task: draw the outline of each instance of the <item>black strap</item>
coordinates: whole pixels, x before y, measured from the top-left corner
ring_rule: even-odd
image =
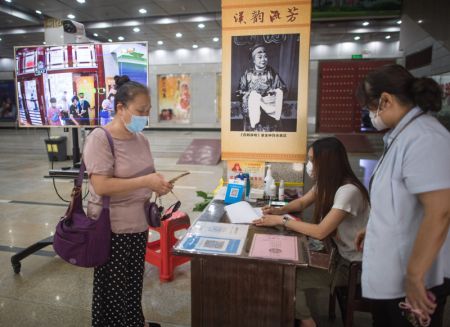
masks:
[[[369,194],[370,194],[372,186],[373,181],[376,173],[381,165],[389,150],[393,144],[394,142],[403,131],[416,119],[421,116],[425,114],[423,111],[416,115],[407,122],[395,136],[388,146],[385,148],[381,157],[380,161],[377,166],[370,179],[369,186]]]

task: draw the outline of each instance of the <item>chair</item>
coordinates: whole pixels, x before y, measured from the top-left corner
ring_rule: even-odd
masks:
[[[175,267],[187,262],[191,259],[187,257],[177,256],[173,255],[172,249],[178,240],[175,236],[175,232],[179,230],[190,228],[190,220],[187,214],[181,211],[175,211],[170,218],[162,221],[160,227],[149,227],[149,230],[153,230],[159,233],[161,237],[157,240],[153,241],[147,243],[147,248],[145,258],[147,262],[158,267],[160,271],[160,282],[168,282],[173,280],[173,274]]]
[[[371,312],[370,300],[363,298],[361,294],[361,286],[358,282],[362,269],[362,265],[360,261],[354,261],[350,263],[349,270],[348,287],[335,287],[334,292],[330,292],[329,303],[329,318],[333,320],[335,319],[335,304],[337,298],[340,308],[344,327],[349,327],[353,326],[353,315],[354,311],[367,312]]]

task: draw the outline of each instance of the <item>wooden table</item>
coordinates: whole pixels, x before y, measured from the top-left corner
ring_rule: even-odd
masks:
[[[241,255],[237,256],[229,256],[185,251],[179,246],[183,241],[183,239],[178,242],[174,249],[175,254],[191,256],[191,310],[192,326],[197,327],[203,326],[214,327],[256,326],[261,327],[294,326],[296,275],[296,267],[308,265],[305,253],[303,236],[280,228],[258,227],[251,225]],[[248,256],[254,233],[293,235],[299,237],[299,261],[291,261],[253,258]],[[224,202],[219,200],[213,200],[196,221],[223,222],[230,222],[224,210]]]

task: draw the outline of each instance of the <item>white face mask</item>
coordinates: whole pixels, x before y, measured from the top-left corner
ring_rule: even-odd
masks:
[[[376,129],[379,131],[389,128],[388,127],[379,115],[380,108],[381,104],[381,97],[379,103],[379,104],[376,112],[369,111],[369,115],[371,120],[371,122],[375,129]]]
[[[306,167],[306,171],[310,178],[313,178],[313,165],[311,161],[308,161]]]

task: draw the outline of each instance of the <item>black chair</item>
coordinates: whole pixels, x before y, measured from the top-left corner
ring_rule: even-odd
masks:
[[[361,286],[359,281],[362,269],[362,265],[360,261],[354,261],[350,263],[349,270],[348,287],[335,287],[334,292],[330,292],[329,303],[329,318],[334,321],[335,317],[335,304],[337,298],[340,308],[344,327],[353,327],[353,315],[354,311],[367,312],[371,312],[370,300],[363,298],[361,294]]]

